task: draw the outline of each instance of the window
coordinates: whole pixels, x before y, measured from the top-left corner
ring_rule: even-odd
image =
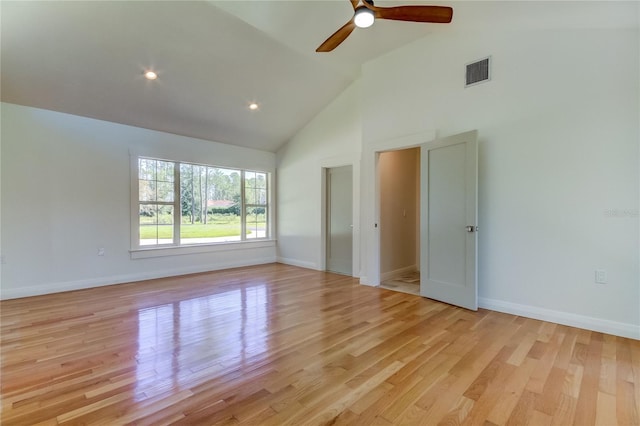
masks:
[[[204,244],[263,239],[269,239],[269,174],[265,172],[230,169],[197,164],[139,157],[137,161],[138,201],[137,234],[134,238],[134,248]]]
[[[174,243],[174,201],[175,197],[174,190],[174,163],[170,162],[141,158],[138,163],[139,195],[139,213],[140,245],[153,245]]]
[[[244,188],[245,212],[246,222],[247,238],[264,238],[267,233],[267,174],[258,172],[246,172],[244,181],[245,183]]]

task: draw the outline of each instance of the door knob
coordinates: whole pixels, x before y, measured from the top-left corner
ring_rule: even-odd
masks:
[[[469,226],[466,226],[466,231],[470,233],[474,232],[475,227],[471,225],[467,225]]]

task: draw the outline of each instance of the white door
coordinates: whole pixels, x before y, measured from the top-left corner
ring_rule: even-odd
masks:
[[[477,131],[472,131],[427,143],[421,147],[421,220],[420,231],[421,257],[420,261],[421,269],[420,294],[426,297],[477,311]]]
[[[326,270],[352,276],[352,236],[353,232],[352,221],[352,165],[327,169],[327,203]]]

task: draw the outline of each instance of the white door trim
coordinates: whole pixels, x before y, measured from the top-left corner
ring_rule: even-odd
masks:
[[[423,132],[402,136],[387,140],[374,142],[363,148],[363,182],[374,182],[372,193],[363,193],[363,210],[361,211],[362,221],[361,225],[363,238],[362,245],[367,261],[363,268],[360,282],[365,285],[380,286],[380,231],[375,225],[380,223],[380,190],[378,164],[379,152],[390,151],[420,147],[424,143],[430,142],[436,139],[435,129]]]

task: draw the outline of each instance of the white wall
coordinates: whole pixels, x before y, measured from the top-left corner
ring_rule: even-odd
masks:
[[[481,306],[533,315],[556,316],[555,320],[583,321],[585,326],[608,326],[610,330],[640,337],[638,250],[639,131],[638,126],[638,30],[548,30],[540,31],[477,32],[433,35],[366,64],[363,70],[363,152],[370,143],[436,128],[441,137],[473,129],[479,129],[479,291]],[[492,82],[464,89],[464,64],[492,55]],[[594,284],[595,268],[607,269],[608,285]],[[370,276],[377,265],[365,258],[363,268]],[[363,211],[374,207],[373,199],[362,200]]]
[[[354,272],[359,272],[359,207],[360,171],[359,167],[361,131],[359,96],[359,84],[356,82],[350,86],[305,127],[284,147],[277,154],[278,216],[277,220],[278,238],[278,258],[280,262],[321,270],[324,266],[322,195],[324,190],[322,169],[347,165],[353,165],[354,177],[354,261]]]
[[[279,254],[305,266],[318,267],[320,234],[304,225],[307,215],[317,221],[320,195],[317,168],[322,157],[348,155],[358,150],[353,141],[361,130],[361,185],[360,189],[361,283],[370,284],[378,279],[379,258],[372,248],[379,235],[374,226],[378,216],[375,190],[375,151],[410,146],[433,139],[434,135],[446,136],[474,129],[479,129],[479,294],[482,307],[640,338],[639,207],[640,182],[639,165],[639,34],[637,29],[578,28],[572,29],[444,31],[422,39],[363,65],[360,82],[362,116],[348,109],[357,104],[352,87],[279,152],[280,182],[280,229]],[[464,65],[492,54],[492,82],[464,89]],[[607,269],[608,283],[602,286],[594,282],[595,268]],[[633,3],[628,4],[629,10],[636,14]]]
[[[39,109],[3,103],[1,113],[2,124],[1,205],[1,251],[6,263],[2,267],[1,298],[19,297],[144,279],[276,261],[275,243],[249,243],[205,253],[131,260],[130,255],[130,150],[224,166],[275,171],[275,154],[206,141]],[[105,247],[105,256],[97,256],[98,247]]]

